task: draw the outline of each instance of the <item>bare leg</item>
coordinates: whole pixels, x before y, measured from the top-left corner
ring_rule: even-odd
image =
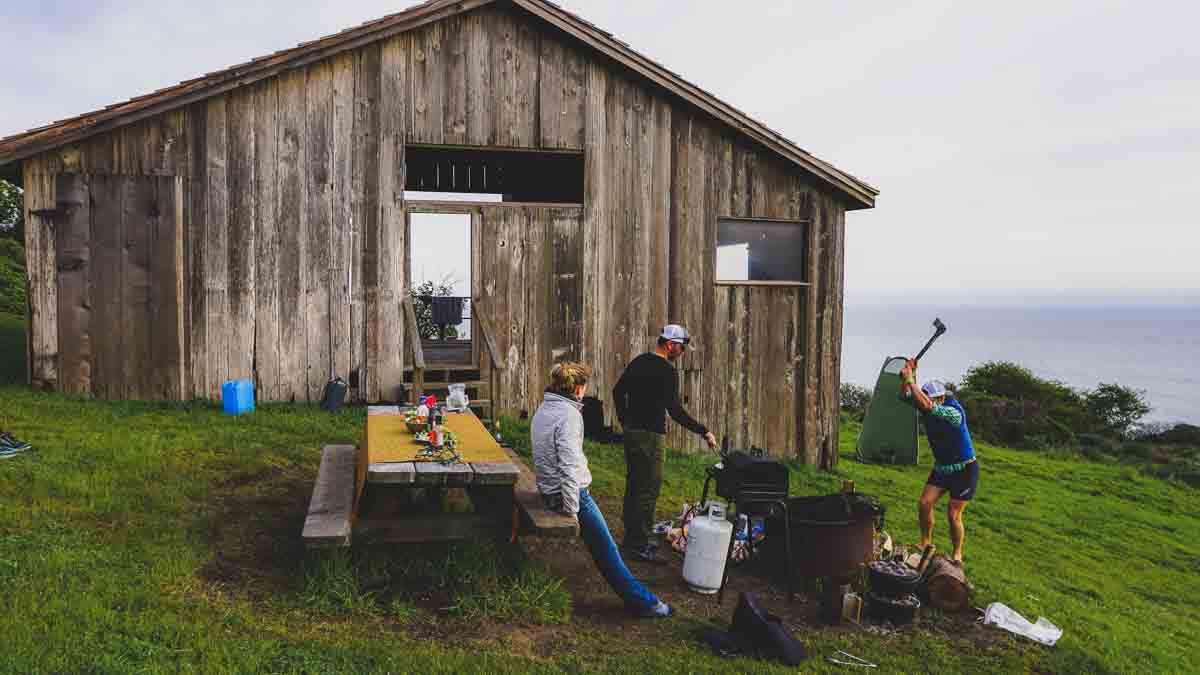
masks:
[[[953,559],[957,561],[961,562],[963,557],[963,546],[965,538],[965,530],[962,519],[963,512],[969,502],[950,499],[948,504],[947,513],[950,524],[950,531],[953,548]]]
[[[926,484],[918,504],[919,520],[921,535],[920,546],[922,551],[931,544],[934,521],[933,509],[936,503],[947,490],[933,485]]]

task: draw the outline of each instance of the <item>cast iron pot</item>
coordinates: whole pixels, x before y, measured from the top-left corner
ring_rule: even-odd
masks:
[[[907,624],[913,621],[921,605],[920,601],[913,593],[897,597],[886,597],[870,591],[867,596],[868,602],[867,612],[869,616],[878,621],[889,621],[894,625],[898,626]]]
[[[873,561],[868,566],[871,590],[881,596],[894,597],[911,594],[916,590],[921,577],[919,573],[909,568],[903,562],[887,561]]]

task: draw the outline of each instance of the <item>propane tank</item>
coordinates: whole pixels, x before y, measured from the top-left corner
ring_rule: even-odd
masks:
[[[687,548],[683,568],[683,576],[685,581],[693,591],[704,594],[714,594],[720,589],[734,525],[726,520],[726,506],[719,503],[712,503],[706,516],[695,518],[689,526]]]

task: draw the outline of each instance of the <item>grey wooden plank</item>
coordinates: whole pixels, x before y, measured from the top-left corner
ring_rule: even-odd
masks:
[[[93,375],[93,393],[97,398],[110,399],[121,398],[119,360],[122,353],[122,339],[120,302],[121,264],[121,250],[123,246],[121,178],[112,175],[96,174],[91,177],[90,186],[92,198],[92,255],[93,265],[91,322],[93,327],[92,349],[94,358]]]
[[[252,88],[243,88],[230,93],[227,109],[228,141],[227,193],[228,197],[228,293],[229,313],[225,319],[229,326],[228,334],[227,379],[251,379],[254,374],[256,287],[255,242],[257,234],[257,205],[255,185],[255,93]]]
[[[390,484],[415,484],[417,473],[414,462],[381,462],[368,464],[367,483]]]
[[[490,145],[494,142],[495,99],[492,87],[491,56],[490,9],[469,13],[463,17],[466,46],[466,51],[467,143],[478,146]]]
[[[399,415],[400,411],[398,406],[368,406],[368,416],[378,416]]]
[[[473,478],[473,470],[469,464],[461,463],[445,464],[425,461],[427,462],[414,462],[416,470],[416,485],[445,486],[453,487],[471,485]]]
[[[379,289],[380,203],[380,139],[381,45],[374,44],[364,48],[359,55],[355,79],[355,123],[353,154],[353,177],[358,203],[354,221],[358,236],[357,242],[362,260],[354,266],[361,284],[362,320],[362,353],[358,381],[360,398],[369,401],[378,401],[380,389],[378,379],[380,328],[378,320]]]
[[[279,142],[278,81],[273,79],[259,85],[256,92],[254,137],[256,167],[255,174],[256,212],[255,263],[255,357],[256,393],[260,400],[271,401],[280,400],[280,336],[279,203],[278,196]]]
[[[354,82],[355,58],[353,54],[343,54],[333,60],[333,124],[332,147],[332,241],[330,266],[331,280],[330,321],[331,353],[333,373],[348,379],[351,368],[351,275],[358,275],[358,270],[351,271],[351,252],[353,221],[353,199],[351,170],[354,115]]]
[[[90,194],[86,177],[79,173],[59,174],[56,183],[56,201],[60,216],[57,227],[56,247],[58,290],[57,295],[59,358],[59,390],[65,393],[90,396],[92,383],[91,368],[90,320],[91,234]]]
[[[525,288],[524,325],[521,372],[515,374],[522,379],[521,398],[514,402],[521,410],[534,411],[539,403],[540,396],[547,383],[547,375],[553,362],[551,339],[553,320],[527,320],[536,317],[550,317],[554,316],[553,237],[553,210],[546,208],[530,208],[528,223],[524,233],[525,242],[524,263]]]
[[[381,54],[381,68],[379,154],[379,244],[377,262],[379,268],[376,319],[378,330],[378,364],[375,378],[379,385],[379,400],[398,401],[403,399],[405,325],[400,302],[405,297],[408,279],[402,275],[407,255],[405,240],[407,227],[403,206],[405,174],[405,128],[403,122],[410,92],[407,76],[407,55],[403,50],[405,42],[384,43]]]
[[[514,498],[521,516],[523,529],[533,535],[551,537],[575,537],[579,532],[578,518],[547,510],[544,506],[536,485],[534,474],[510,448],[505,448],[506,452],[518,468],[519,472],[518,480],[514,487]]]
[[[412,368],[419,370],[424,369],[426,364],[422,342],[418,339],[419,331],[411,298],[406,298],[402,301],[404,317],[409,338],[408,341],[411,347],[412,355]]]
[[[540,47],[538,112],[539,116],[540,146],[548,148],[560,147],[561,128],[563,115],[563,101],[565,86],[563,79],[563,65],[564,55],[568,48],[560,40],[543,35]]]
[[[27,366],[31,383],[35,389],[54,389],[58,383],[57,274],[55,262],[56,234],[52,218],[35,215],[35,211],[55,208],[54,178],[46,160],[35,158],[23,163],[25,196],[24,201],[26,218],[27,296],[29,342]]]
[[[151,357],[147,397],[158,400],[180,400],[184,398],[184,329],[183,204],[183,185],[181,177],[171,176],[154,177],[156,210],[152,218],[150,271]]]
[[[443,142],[447,144],[467,144],[467,101],[468,93],[466,60],[467,34],[463,16],[456,16],[438,24],[443,28],[441,56],[441,63],[437,75],[443,79],[443,98],[444,110],[443,117],[444,131]]]
[[[349,546],[350,541],[353,503],[355,491],[355,471],[357,464],[357,451],[354,446],[339,445],[325,447],[301,537],[307,546],[316,548]]]
[[[220,400],[222,384],[229,376],[228,360],[230,323],[228,297],[228,237],[229,231],[228,208],[228,185],[227,102],[225,97],[217,97],[207,102],[206,163],[207,189],[207,225],[203,244],[205,248],[204,259],[205,317],[207,381],[204,395],[212,399]]]
[[[187,278],[187,394],[193,398],[205,398],[208,394],[207,383],[209,379],[207,357],[205,274],[205,242],[207,227],[207,104],[202,101],[187,108],[189,180],[186,232]],[[94,159],[89,144],[89,162]]]
[[[306,75],[304,69],[283,74],[279,79],[278,100],[279,127],[278,148],[278,203],[277,220],[279,288],[279,399],[287,401],[305,400],[307,396],[307,337],[305,291],[305,280],[308,273],[306,219],[308,214],[306,175],[307,154],[306,147]]]
[[[141,400],[148,398],[149,380],[152,368],[151,349],[151,332],[153,318],[151,314],[151,239],[155,224],[157,208],[154,183],[147,177],[123,177],[125,196],[123,202],[124,241],[122,262],[121,307],[123,338],[122,380],[124,391],[123,398]]]
[[[410,66],[412,81],[412,106],[413,114],[411,132],[413,141],[440,144],[444,142],[445,78],[442,56],[444,23],[430,25],[412,33],[412,44]]]
[[[611,188],[608,181],[607,124],[607,72],[601,64],[591,62],[586,73],[585,147],[594,149],[585,154],[585,212],[580,237],[582,269],[582,353],[580,357],[583,362],[596,365],[594,387],[595,391],[608,392],[615,382],[609,381],[606,374],[607,352],[606,348],[609,323],[606,313],[602,308],[607,306],[608,289],[601,279],[600,271],[612,267],[610,247],[602,244],[602,235],[608,231]]]
[[[512,485],[516,483],[520,474],[520,469],[516,464],[509,462],[490,462],[486,463],[472,463],[471,467],[474,474],[473,485]]]
[[[495,141],[497,145],[508,147],[534,147],[540,140],[537,130],[538,114],[536,107],[539,54],[537,28],[513,13],[497,12],[490,15],[492,62],[492,82],[494,89]]]
[[[304,235],[307,239],[304,292],[307,371],[307,400],[315,401],[320,398],[324,385],[333,375],[331,368],[330,303],[332,227],[332,108],[333,86],[331,65],[327,62],[311,65],[307,76],[305,101],[306,119],[305,143],[307,156],[304,167],[307,195],[307,209]]]

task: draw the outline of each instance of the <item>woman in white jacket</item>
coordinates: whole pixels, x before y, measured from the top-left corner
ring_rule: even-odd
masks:
[[[581,400],[586,392],[590,371],[585,366],[574,363],[561,363],[554,366],[543,401],[532,418],[531,430],[533,457],[538,488],[547,507],[560,512],[578,517],[581,535],[599,570],[630,611],[641,617],[663,617],[672,615],[672,610],[632,575],[623,560],[601,512],[588,491],[592,479],[583,449],[584,431]]]

